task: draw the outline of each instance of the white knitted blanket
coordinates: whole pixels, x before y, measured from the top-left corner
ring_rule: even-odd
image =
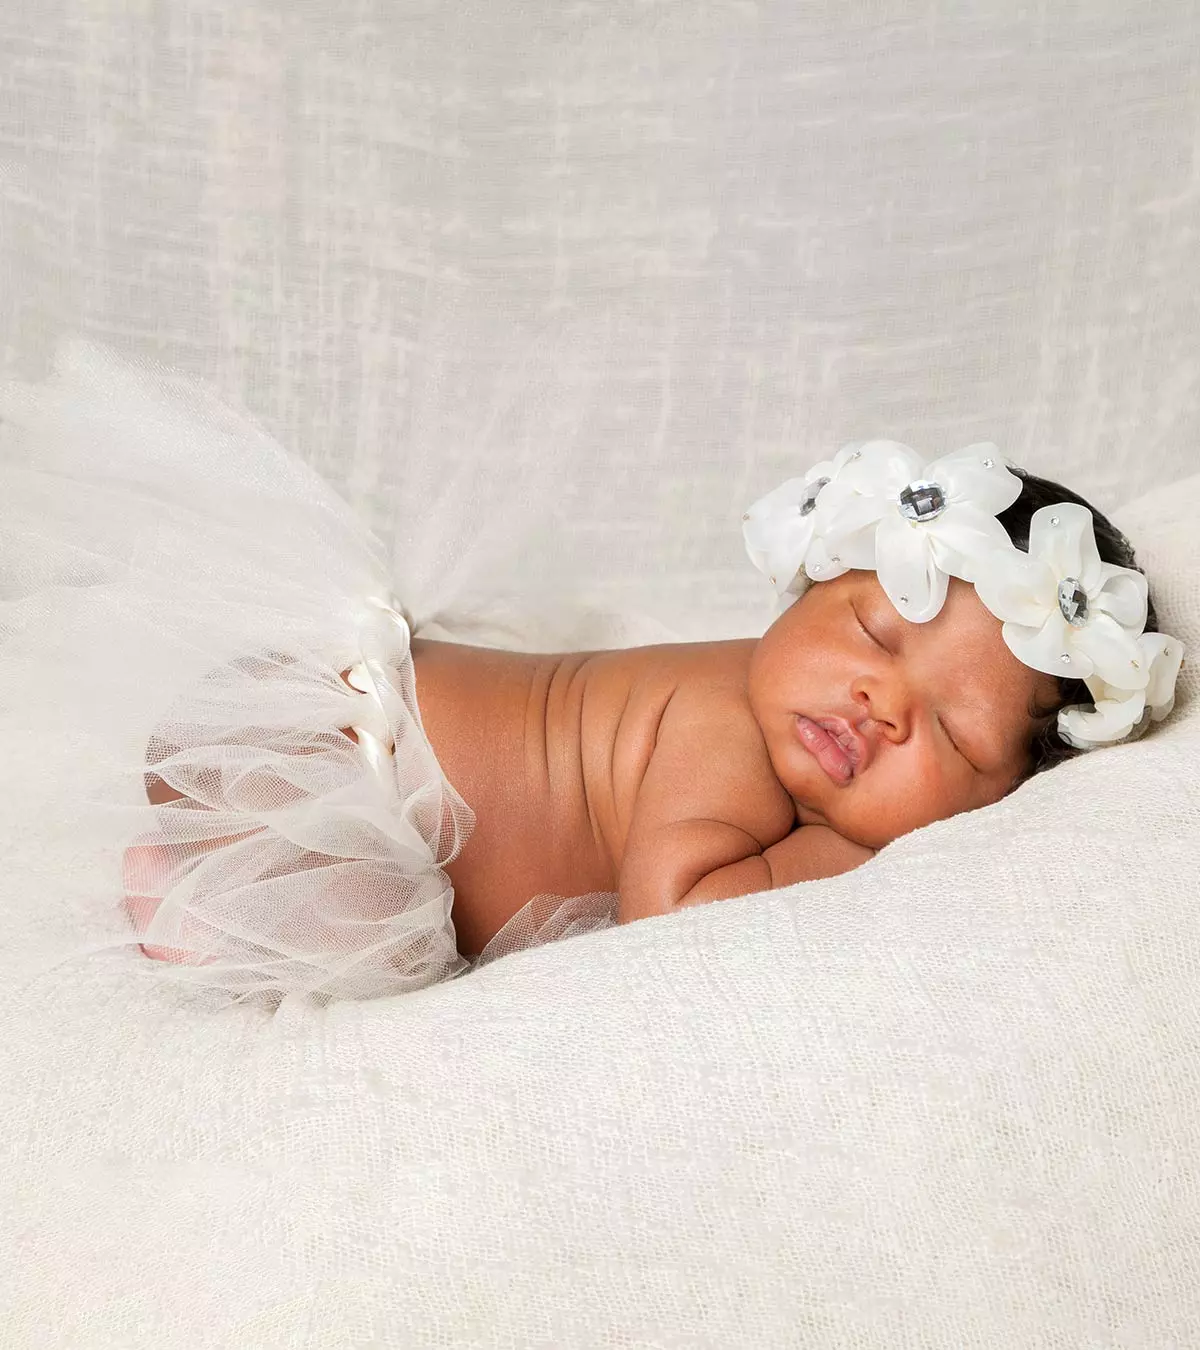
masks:
[[[7,1160],[0,1177],[0,1227],[14,1257],[0,1263],[0,1344],[19,1346],[281,1347],[806,1345],[872,1347],[1187,1346],[1200,1322],[1200,918],[1195,903],[1200,813],[1195,674],[1186,668],[1180,715],[1143,743],[1094,755],[1037,778],[997,806],[918,831],[847,877],[694,910],[515,956],[447,985],[386,1002],[265,1013],[167,999],[134,955],[34,976],[38,934],[52,932],[57,878],[45,875],[35,820],[0,875],[6,1002],[0,1017],[0,1115]],[[1165,626],[1200,646],[1200,478],[1131,508],[1123,522],[1145,541]]]

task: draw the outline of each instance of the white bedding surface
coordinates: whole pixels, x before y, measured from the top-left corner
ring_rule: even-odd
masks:
[[[0,361],[30,374],[75,330],[209,377],[344,487],[412,565],[394,521],[455,466],[537,474],[553,451],[576,466],[556,517],[529,535],[490,519],[487,492],[442,528],[438,565],[489,524],[508,589],[553,573],[571,603],[615,608],[620,619],[546,622],[564,644],[756,632],[770,609],[737,535],[742,506],[844,439],[884,431],[935,453],[981,438],[1122,510],[1156,583],[1164,625],[1200,653],[1200,481],[1130,507],[1137,493],[1196,474],[1200,411],[1197,146],[1200,24],[1190,2],[1074,7],[628,3],[551,9],[502,0],[457,3],[68,0],[0,8]],[[0,867],[0,1345],[40,1350],[775,1346],[896,1350],[1191,1346],[1200,1322],[1200,800],[1195,663],[1188,662],[1178,718],[1148,741],[1057,770],[995,808],[921,831],[850,877],[707,908],[528,953],[402,1001],[266,1014],[168,999],[131,956],[44,971],[87,866],[62,873],[16,747],[0,755],[0,803],[13,845]]]
[[[511,1345],[1124,1346],[1186,1345],[1200,1318],[1200,918],[1194,901],[1200,802],[1194,668],[1184,669],[1182,712],[1154,737],[1044,774],[1001,804],[913,834],[847,877],[685,912],[509,958],[456,982],[386,1002],[264,1013],[169,1000],[132,955],[36,975],[31,968],[68,878],[40,875],[37,822],[0,878],[9,931],[0,965],[10,996],[0,1017],[0,1117],[8,1158],[0,1178],[0,1216],[20,1259],[0,1263],[0,1343],[27,1346],[285,1347]],[[1200,640],[1199,478],[1128,512],[1125,523],[1146,541],[1166,626],[1194,647]]]

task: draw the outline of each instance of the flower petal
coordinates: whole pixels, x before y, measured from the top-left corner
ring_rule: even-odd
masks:
[[[874,524],[888,509],[886,498],[880,495],[861,493],[841,479],[828,484],[818,497],[814,514],[817,533],[826,538],[840,537]]]
[[[790,518],[769,522],[746,522],[760,526],[752,536],[748,528],[744,533],[748,553],[757,568],[768,576],[778,593],[785,589],[803,562],[812,542],[813,530],[811,517],[803,517],[793,514]]]
[[[974,583],[977,594],[987,608],[999,619],[1029,628],[1040,628],[1052,608],[1058,608],[1055,594],[1056,582],[1046,564],[1039,558],[1030,556],[1010,544],[990,552],[981,559]]]
[[[815,466],[802,478],[789,479],[753,503],[743,516],[743,538],[748,556],[756,567],[770,577],[778,592],[786,587],[802,563],[813,537],[815,510],[803,515],[799,509],[810,494],[812,484],[829,475],[819,471],[832,466],[827,463]],[[825,489],[821,489],[817,501],[825,495]]]
[[[1004,642],[1019,660],[1037,670],[1062,678],[1082,677],[1090,672],[1090,662],[1079,663],[1069,649],[1068,626],[1056,606],[1053,611],[1048,613],[1040,627],[1005,621],[1002,631]],[[1088,670],[1079,671],[1079,664],[1087,664]],[[1064,653],[1068,658],[1065,662],[1062,658]]]
[[[747,509],[743,518],[744,527],[795,513],[808,491],[810,482],[821,476],[810,471],[809,475],[791,478],[757,499]]]
[[[927,465],[924,471],[925,476],[941,485],[951,501],[970,505],[994,517],[1017,500],[1022,489],[1022,482],[1005,464],[994,444],[984,442],[971,445],[941,457]]]
[[[1145,660],[1149,662],[1149,675],[1146,698],[1151,708],[1153,719],[1158,722],[1171,713],[1174,705],[1176,680],[1181,666],[1184,652],[1183,645],[1176,638],[1160,633],[1146,633],[1139,639],[1139,647]]]
[[[839,475],[839,482],[846,483],[865,495],[894,497],[905,484],[919,476],[922,464],[921,458],[909,447],[898,442],[880,439],[865,441],[855,447],[856,458],[846,464]]]
[[[1055,573],[1056,582],[1071,576],[1079,581],[1089,595],[1099,588],[1101,580],[1101,563],[1095,541],[1093,517],[1089,509],[1076,503],[1065,502],[1040,508],[1031,517],[1029,535],[1029,553],[1044,559]]]
[[[1123,740],[1128,737],[1142,719],[1145,707],[1145,699],[1141,692],[1136,692],[1123,699],[1098,701],[1092,710],[1079,706],[1073,706],[1060,710],[1058,718],[1059,733],[1067,743],[1079,749],[1089,749]]]
[[[1088,676],[1085,682],[1094,703],[1098,704],[1102,701],[1110,701],[1119,700],[1127,696],[1128,692],[1108,684],[1100,675],[1093,671],[1092,675]]]
[[[826,581],[834,579],[859,564],[849,560],[840,555],[831,554],[826,541],[818,537],[814,539],[806,557],[803,570],[812,581]],[[872,560],[866,565],[873,566],[873,530],[864,532],[870,544]]]
[[[1098,591],[1089,597],[1089,606],[1109,615],[1133,636],[1141,635],[1146,623],[1148,608],[1148,585],[1146,577],[1138,571],[1101,562],[1101,581]]]
[[[1144,689],[1148,681],[1148,671],[1137,642],[1113,619],[1100,611],[1091,615],[1082,627],[1071,629],[1072,651],[1078,669],[1085,661],[1089,669],[1083,674],[1091,674],[1093,670],[1109,685],[1119,690]]]
[[[780,532],[782,521],[787,518],[780,513],[767,516],[743,520],[743,538],[747,551],[758,566],[756,555],[764,555],[775,546]]]
[[[927,622],[939,613],[944,603],[948,586],[948,576],[935,565],[927,531],[912,527],[898,514],[884,516],[876,530],[876,569],[881,586],[900,614],[914,623]]]
[[[1013,551],[1006,532],[995,517],[967,504],[952,504],[941,516],[922,527],[929,532],[934,559],[942,570],[973,582],[980,571],[982,558],[1007,546]]]
[[[876,535],[878,522],[848,535],[828,539],[821,541],[832,557],[843,564],[846,569],[852,568],[872,570],[876,567],[877,553]]]
[[[832,478],[837,478],[848,463],[856,461],[861,455],[862,447],[868,442],[862,441],[851,441],[841,446],[830,463],[833,471],[828,475]]]

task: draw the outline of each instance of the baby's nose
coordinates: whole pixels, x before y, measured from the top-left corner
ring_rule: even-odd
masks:
[[[875,680],[864,678],[856,682],[855,697],[870,725],[859,728],[867,738],[880,737],[896,743],[906,740],[910,734],[912,716],[911,699],[907,690],[899,680]]]

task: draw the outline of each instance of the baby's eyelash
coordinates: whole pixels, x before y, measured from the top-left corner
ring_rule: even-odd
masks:
[[[882,642],[867,627],[863,622],[856,608],[852,607],[856,621],[862,632],[876,645],[882,649],[887,650]]]
[[[939,725],[950,743],[956,752],[974,771],[978,772],[977,766],[973,762],[965,753],[960,746],[948,727],[939,715],[937,719]]]

